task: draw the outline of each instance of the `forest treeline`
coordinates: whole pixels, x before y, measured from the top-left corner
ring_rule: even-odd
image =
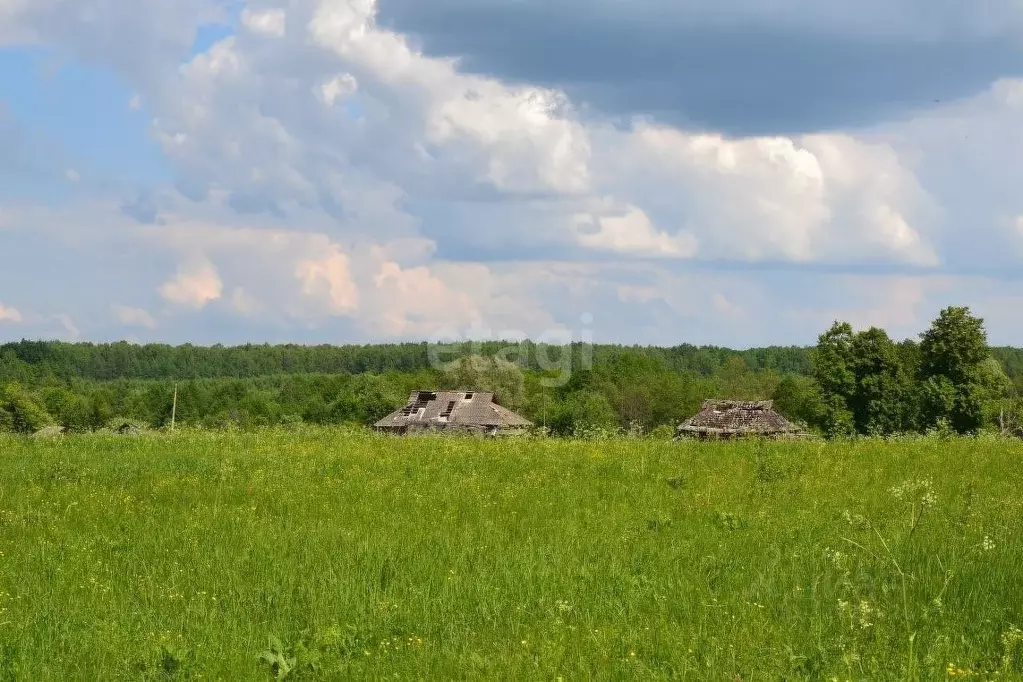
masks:
[[[0,380],[36,381],[50,378],[106,381],[124,379],[168,379],[175,380],[260,377],[301,374],[352,374],[420,371],[431,368],[431,346],[426,343],[333,346],[269,345],[221,346],[203,347],[190,345],[174,346],[158,344],[138,345],[122,342],[103,344],[24,340],[0,345]],[[592,345],[592,364],[607,364],[624,355],[652,360],[671,371],[711,375],[719,371],[729,358],[740,357],[751,371],[771,370],[783,374],[810,374],[812,367],[808,347],[771,347],[738,351],[720,347],[683,344],[672,348],[608,345]],[[458,344],[443,348],[444,353],[492,357],[514,347],[518,352],[517,361],[526,372],[543,370],[543,357],[557,364],[564,347],[521,342],[493,341]],[[575,366],[586,364],[579,357],[581,344],[575,344]],[[1021,351],[1018,367],[1023,374],[1023,355]]]
[[[0,345],[0,430],[31,432],[54,423],[74,432],[99,429],[127,421],[155,429],[169,425],[175,384],[178,392],[176,422],[181,425],[248,428],[302,422],[318,424],[369,424],[402,405],[412,390],[469,388],[495,391],[502,403],[559,435],[591,430],[669,428],[695,413],[705,398],[772,399],[786,416],[826,435],[903,433],[940,428],[969,432],[988,427],[1009,428],[1017,422],[1019,388],[1023,386],[1023,348],[988,348],[982,322],[964,308],[948,308],[918,340],[894,341],[879,328],[857,332],[841,322],[822,335],[816,347],[776,347],[742,350],[682,344],[673,348],[606,345],[562,347],[492,342],[446,347],[439,363],[436,347],[420,344],[344,346],[255,345],[224,347],[75,343],[24,341]]]

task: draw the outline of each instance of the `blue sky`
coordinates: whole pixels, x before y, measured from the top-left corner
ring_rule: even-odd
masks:
[[[1023,336],[1023,125],[1023,10],[1009,0],[978,5],[869,0],[859,2],[660,0],[472,0],[246,0],[79,0],[72,11],[56,0],[15,1],[0,11],[0,337],[186,342],[358,342],[442,336],[581,338],[630,343],[809,344],[833,319],[886,327],[898,338],[917,334],[945,304],[968,304],[985,317],[994,343],[1014,344]]]
[[[15,135],[21,140],[21,158],[30,168],[29,179],[18,173],[11,173],[14,186],[4,188],[15,198],[35,194],[41,198],[68,197],[67,170],[87,175],[91,185],[115,185],[129,182],[156,185],[168,183],[173,178],[173,169],[149,133],[149,118],[144,110],[133,110],[128,106],[133,94],[111,71],[82,65],[63,56],[53,48],[6,48],[0,52],[0,97]]]

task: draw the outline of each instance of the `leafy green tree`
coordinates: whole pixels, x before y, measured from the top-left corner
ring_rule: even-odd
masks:
[[[920,352],[920,377],[922,385],[921,412],[925,426],[934,426],[944,420],[958,433],[976,432],[984,422],[985,403],[995,397],[994,392],[998,390],[997,381],[985,367],[990,354],[982,319],[973,316],[968,307],[949,307],[943,310],[928,330],[921,335]]]
[[[690,359],[690,364],[693,370],[706,376],[713,374],[720,368],[721,362],[708,348],[702,348],[695,351]]]
[[[994,356],[989,356],[979,367],[980,384],[984,386],[987,393],[987,399],[984,405],[984,422],[997,425],[1002,429],[1013,428],[1016,424],[1015,417],[1019,400],[1019,392],[1000,362]]]
[[[99,390],[92,393],[89,397],[85,406],[87,423],[89,428],[96,429],[104,427],[115,415],[115,411],[112,405],[113,398],[109,390]]]
[[[274,400],[270,391],[256,389],[249,392],[237,402],[237,409],[239,420],[243,426],[252,427],[270,426],[278,423],[281,416],[280,406]]]
[[[77,432],[87,431],[92,427],[88,403],[84,398],[68,388],[60,386],[61,387],[49,387],[42,390],[42,404],[50,415],[68,431]]]
[[[818,425],[825,434],[832,437],[851,434],[856,428],[849,405],[856,390],[856,377],[852,367],[853,329],[848,323],[835,322],[831,328],[819,337],[818,343],[812,354],[813,368],[813,375],[820,389],[822,397],[822,408]]]
[[[812,378],[790,375],[782,379],[773,395],[775,407],[780,413],[792,421],[819,429],[824,421],[825,411],[824,399],[819,386]]]
[[[937,376],[945,376],[958,386],[975,380],[978,367],[991,355],[982,319],[972,315],[968,307],[948,307],[941,312],[928,331],[921,335],[920,351],[921,357],[921,371],[924,377]]]
[[[603,394],[590,391],[580,391],[569,395],[566,399],[554,402],[548,406],[548,427],[552,433],[559,435],[570,435],[578,431],[588,429],[613,429],[617,427],[619,419],[611,404]]]
[[[362,374],[352,378],[348,385],[342,390],[330,407],[331,421],[345,423],[371,424],[381,419],[399,407],[407,395],[400,395],[397,389],[382,377],[369,374]]]
[[[652,400],[649,389],[641,384],[632,386],[620,392],[620,405],[618,411],[621,415],[622,425],[638,424],[645,428],[652,427]]]
[[[848,398],[847,405],[853,416],[853,422],[857,432],[866,434],[887,435],[907,430],[911,427],[908,398],[911,394],[911,378],[906,375],[902,363],[899,349],[883,330],[873,327],[855,335],[850,344],[850,368],[855,378],[853,394]]]
[[[10,430],[17,433],[30,434],[53,424],[54,420],[42,404],[19,384],[15,383],[10,383],[0,391],[0,411],[6,412],[8,416],[0,420],[10,424]]]
[[[718,373],[722,384],[721,397],[726,398],[754,398],[758,396],[748,395],[750,384],[750,372],[748,364],[742,356],[735,355],[727,358]]]
[[[519,365],[494,357],[469,356],[460,358],[446,368],[447,382],[454,388],[460,390],[493,392],[497,400],[504,406],[514,410],[524,403],[524,377]]]
[[[914,375],[906,368],[915,364],[915,350],[912,346],[895,344],[884,330],[874,327],[855,334],[849,323],[835,323],[820,339],[813,353],[814,378],[819,388],[821,397],[817,426],[829,436],[849,435],[853,433],[886,435],[910,430],[915,427]]]

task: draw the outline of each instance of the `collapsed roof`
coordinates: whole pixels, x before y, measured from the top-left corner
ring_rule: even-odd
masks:
[[[415,391],[410,396],[406,406],[376,423],[375,429],[394,432],[406,432],[411,429],[456,429],[489,432],[523,430],[533,426],[532,422],[497,404],[494,400],[494,394],[489,392],[457,391]]]
[[[773,409],[773,401],[706,400],[698,414],[686,421],[678,427],[678,435],[715,436],[732,436],[755,435],[771,436],[800,434],[801,430]]]

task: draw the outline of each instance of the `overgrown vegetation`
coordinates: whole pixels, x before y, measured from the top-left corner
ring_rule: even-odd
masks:
[[[670,428],[696,412],[704,398],[774,399],[779,412],[825,435],[921,433],[938,429],[970,434],[985,428],[1019,432],[1023,417],[1018,388],[1023,382],[1023,351],[988,348],[982,322],[963,308],[948,308],[917,341],[894,342],[882,329],[855,331],[848,324],[836,323],[812,349],[774,348],[739,351],[682,345],[674,348],[551,346],[495,343],[467,344],[450,350],[445,362],[432,362],[434,349],[424,344],[351,347],[247,346],[239,348],[113,344],[106,345],[23,342],[0,346],[0,431],[30,432],[53,421],[71,432],[95,431],[116,418],[133,420],[152,428],[165,428],[171,417],[174,386],[179,386],[177,424],[215,428],[307,424],[370,424],[403,404],[412,389],[457,389],[494,390],[500,402],[558,435]]]
[[[1004,424],[1006,406],[1014,417],[1017,407],[1010,399],[1014,393],[1011,381],[991,354],[981,320],[971,315],[967,308],[946,308],[922,336],[919,344],[907,340],[897,346],[882,329],[873,328],[857,333],[846,323],[837,323],[821,337],[813,355],[814,377],[820,393],[818,406],[809,405],[810,419],[827,435],[865,434],[884,435],[946,428],[959,433],[975,433],[986,424],[993,424],[995,415]]]
[[[1018,441],[935,437],[824,443],[675,443],[651,439],[493,441],[441,438],[389,438],[331,429],[302,428],[251,433],[191,432],[135,436],[91,435],[53,441],[0,437],[0,679],[524,679],[843,680],[1020,679],[1023,674],[1023,500],[1023,446]]]

